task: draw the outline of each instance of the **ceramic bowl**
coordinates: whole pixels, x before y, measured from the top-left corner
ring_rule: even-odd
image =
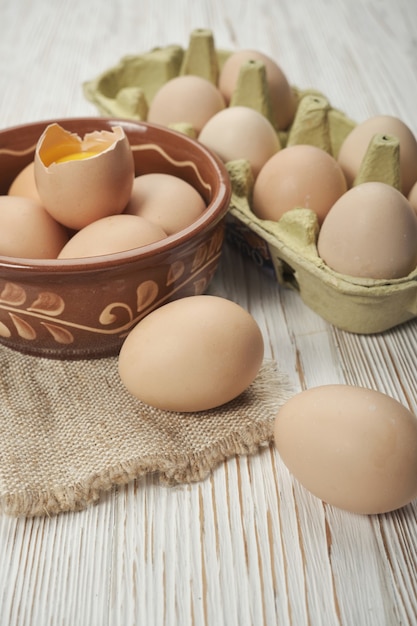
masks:
[[[128,332],[144,316],[167,301],[204,292],[213,276],[219,261],[224,235],[224,224],[231,194],[229,178],[226,169],[216,156],[186,135],[147,123],[121,119],[92,117],[43,121],[0,130],[0,194],[6,194],[13,179],[33,158],[36,144],[45,127],[53,121],[81,136],[94,130],[106,130],[117,124],[123,127],[131,145],[135,159],[136,175],[157,172],[173,174],[192,184],[204,197],[207,207],[203,215],[190,226],[162,241],[121,253],[75,260],[36,260],[0,257],[0,341],[11,348],[28,354],[61,359],[103,357],[117,354]]]

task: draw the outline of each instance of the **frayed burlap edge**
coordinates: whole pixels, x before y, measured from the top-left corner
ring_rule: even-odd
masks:
[[[0,496],[0,510],[5,514],[16,517],[33,517],[46,516],[51,517],[61,513],[81,511],[98,502],[103,494],[115,487],[125,485],[148,474],[155,474],[160,483],[167,486],[191,483],[204,480],[215,468],[228,459],[240,455],[253,455],[266,445],[272,443],[274,418],[278,409],[290,396],[293,391],[286,376],[278,370],[275,361],[263,363],[262,372],[262,384],[267,392],[264,405],[270,412],[270,419],[260,422],[255,421],[247,428],[230,432],[226,437],[194,454],[172,455],[168,458],[154,457],[134,458],[106,468],[101,471],[74,485],[43,490],[24,490]]]
[[[0,501],[0,508],[5,514],[17,517],[53,516],[63,512],[80,511],[99,501],[102,495],[117,486],[125,485],[148,474],[155,474],[162,485],[171,486],[195,482],[204,480],[219,464],[236,455],[253,455],[264,445],[272,440],[272,423],[249,428],[246,432],[234,433],[215,447],[211,447],[191,457],[185,456],[168,459],[163,462],[158,458],[134,459],[109,468],[98,475],[93,475],[82,483],[73,486],[47,491],[25,492],[4,496]]]

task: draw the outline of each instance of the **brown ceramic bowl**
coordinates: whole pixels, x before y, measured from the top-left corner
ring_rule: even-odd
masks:
[[[39,122],[0,130],[0,194],[6,194],[13,179],[33,158],[36,144],[45,127],[53,121],[70,131],[83,135],[94,130],[104,130],[118,124],[123,127],[133,149],[137,174],[159,172],[174,174],[192,184],[204,197],[207,207],[203,215],[190,226],[165,240],[121,253],[77,260],[37,260],[0,257],[0,341],[11,348],[33,355],[57,358],[93,358],[117,354],[129,330],[143,317],[156,308],[171,300],[204,292],[217,268],[223,242],[225,218],[231,193],[229,179],[224,166],[212,153],[195,141],[182,134],[147,123],[107,118],[75,118]]]

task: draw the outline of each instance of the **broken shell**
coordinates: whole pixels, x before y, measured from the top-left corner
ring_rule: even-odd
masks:
[[[85,135],[82,140],[77,134],[67,131],[55,122],[47,127],[38,142],[35,154],[35,177],[39,195],[46,210],[60,223],[70,228],[78,230],[98,219],[122,212],[130,197],[134,176],[134,160],[128,140],[122,128],[117,126],[108,131],[96,131]]]

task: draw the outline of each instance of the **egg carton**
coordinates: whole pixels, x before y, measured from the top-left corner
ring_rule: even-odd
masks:
[[[232,184],[232,196],[227,219],[226,238],[263,271],[272,276],[281,286],[297,290],[306,305],[336,327],[353,333],[366,334],[381,332],[405,322],[417,316],[417,269],[406,277],[391,280],[355,278],[335,272],[327,266],[317,253],[318,221],[315,213],[307,208],[297,207],[284,214],[278,222],[258,219],[251,210],[251,201],[254,182],[249,163],[243,159],[226,163]],[[155,94],[164,83],[178,75],[195,74],[216,83],[223,64],[232,51],[216,49],[212,32],[203,28],[191,33],[188,48],[175,45],[155,48],[143,54],[123,57],[118,64],[104,72],[96,78],[83,84],[84,96],[94,104],[102,115],[146,121],[149,106]],[[302,90],[292,86],[297,102],[295,118],[288,130],[276,130],[282,147],[299,144],[309,144],[319,147],[336,157],[344,140],[357,124],[344,113],[333,107],[325,95],[315,89]],[[400,189],[399,158],[399,144],[396,138],[376,135],[371,142],[355,183],[378,180]],[[243,67],[230,105],[250,106],[271,120],[269,96],[262,64],[252,63]],[[193,137],[195,132],[190,124],[186,120],[171,127]]]

